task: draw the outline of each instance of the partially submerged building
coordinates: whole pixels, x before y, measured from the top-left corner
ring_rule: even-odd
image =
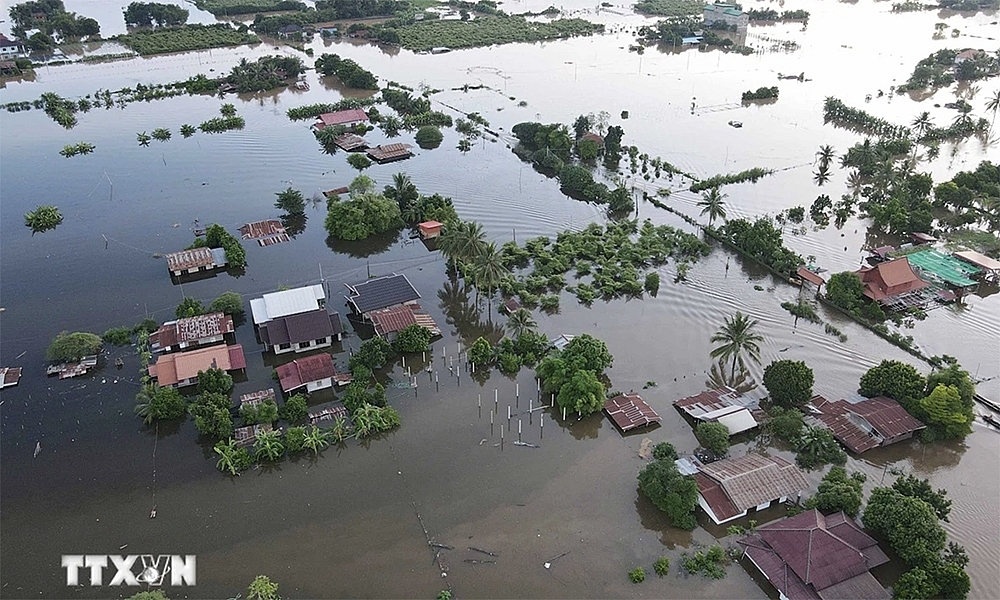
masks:
[[[328,312],[325,306],[325,293],[321,284],[266,294],[261,298],[251,299],[251,311],[258,340],[276,354],[291,352],[303,352],[330,346],[333,342],[342,340],[343,328],[338,312]]]
[[[865,288],[863,294],[870,299],[882,305],[888,305],[908,302],[908,297],[917,296],[919,291],[929,285],[915,273],[906,257],[901,257],[888,261],[879,263],[871,267],[864,267],[857,272]]]
[[[369,120],[366,112],[363,109],[358,108],[320,114],[317,122],[313,125],[317,130],[321,130],[329,126],[350,126],[366,122]]]
[[[4,367],[0,369],[0,389],[17,385],[21,376],[22,371],[21,367]]]
[[[268,246],[289,241],[289,237],[284,226],[280,220],[272,219],[244,224],[239,229],[242,239],[249,239],[256,240],[260,246]]]
[[[286,393],[290,393],[305,387],[305,391],[310,392],[333,387],[334,384],[345,385],[353,380],[349,374],[341,374],[337,372],[331,355],[324,353],[297,359],[276,368],[282,390]]]
[[[809,486],[798,467],[778,457],[750,453],[742,456],[728,458],[707,464],[696,464],[697,470],[694,474],[699,490],[698,504],[715,524],[722,524],[744,516],[751,510],[757,511],[764,510],[776,502],[782,503],[790,499],[797,499]]]
[[[395,143],[391,144],[381,145],[366,149],[366,154],[373,160],[380,164],[383,164],[405,159],[411,157],[413,153],[409,144],[401,143]]]
[[[404,274],[393,274],[370,279],[362,283],[346,286],[350,292],[345,298],[356,314],[370,320],[371,312],[415,301],[421,298],[419,293],[412,285]]]
[[[228,264],[226,258],[224,249],[200,247],[166,254],[168,269],[173,276],[178,277],[188,274],[211,271],[219,268],[223,268]]]
[[[749,16],[745,13],[735,4],[719,3],[707,4],[703,7],[703,14],[704,26],[710,28],[714,24],[718,22],[726,23],[730,28],[741,29],[746,29],[749,22]]]
[[[637,393],[624,393],[606,400],[604,410],[615,425],[624,433],[634,429],[658,423],[661,419],[658,415]]]
[[[888,445],[911,438],[917,432],[926,427],[923,423],[912,416],[896,401],[888,397],[861,398],[852,402],[845,400],[831,401],[817,395],[810,402],[815,418],[830,430],[834,437],[854,453],[860,454],[874,448]]]
[[[196,384],[199,373],[213,368],[217,368],[229,372],[246,369],[246,362],[241,344],[233,345],[218,345],[181,352],[165,354],[158,356],[156,362],[148,366],[148,371],[150,376],[156,379],[158,385],[162,387],[183,387]]]
[[[232,334],[235,330],[234,323],[232,317],[221,312],[216,312],[209,314],[169,321],[160,326],[157,331],[150,334],[149,339],[150,350],[155,353],[160,352],[173,352],[223,342],[226,334]]]
[[[367,314],[374,328],[376,334],[390,342],[394,341],[402,330],[411,325],[418,325],[427,329],[433,337],[441,336],[441,331],[433,319],[427,312],[423,311],[420,305],[414,302],[409,302],[391,307],[372,311]]]
[[[758,405],[757,401],[744,396],[733,389],[728,387],[704,391],[698,394],[674,401],[674,406],[679,410],[696,421],[703,422],[717,422],[726,426],[732,436],[759,426],[752,412]]]
[[[967,250],[955,252],[954,256],[962,261],[966,262],[982,271],[982,279],[992,282],[1000,281],[1000,261],[996,260],[976,251]]]
[[[826,516],[814,509],[783,520],[760,527],[757,531],[738,541],[749,560],[777,590],[781,600],[881,600],[890,598],[890,594],[871,574],[869,570],[890,561],[874,539],[868,535],[851,519],[841,512]]]

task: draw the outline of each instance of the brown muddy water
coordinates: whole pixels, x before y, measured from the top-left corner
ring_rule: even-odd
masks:
[[[475,307],[475,293],[448,279],[440,257],[403,237],[356,244],[326,244],[321,203],[309,209],[306,230],[289,243],[267,248],[247,245],[248,271],[173,287],[155,254],[186,246],[194,220],[228,226],[275,216],[272,194],[291,184],[308,195],[348,183],[354,174],[341,155],[322,155],[304,123],[289,122],[286,108],[337,99],[342,90],[309,74],[312,89],[233,99],[248,125],[243,131],[182,139],[176,129],[217,115],[218,98],[179,98],[81,114],[77,128],[67,132],[39,111],[0,115],[0,362],[26,367],[21,383],[0,395],[0,596],[13,598],[118,597],[135,590],[66,586],[59,555],[119,552],[198,555],[198,586],[169,589],[170,597],[229,598],[261,572],[273,577],[289,597],[431,597],[448,585],[458,597],[582,597],[763,598],[766,594],[738,564],[718,583],[677,575],[677,558],[695,545],[713,543],[717,529],[674,530],[637,491],[638,450],[644,436],[691,451],[697,441],[669,402],[704,388],[710,336],[726,315],[741,309],[761,320],[764,359],[801,358],[816,370],[816,392],[837,397],[854,391],[863,371],[883,358],[909,359],[908,355],[835,314],[821,314],[850,337],[844,344],[810,324],[797,324],[778,304],[800,293],[718,248],[694,266],[684,284],[672,283],[675,265],[664,266],[658,297],[581,306],[564,293],[560,315],[536,314],[542,333],[591,333],[605,339],[616,360],[609,374],[616,390],[640,389],[650,379],[659,385],[641,393],[665,419],[659,429],[624,438],[600,415],[564,423],[552,413],[525,413],[536,383],[527,369],[514,381],[495,373],[483,384],[449,375],[452,356],[481,334],[500,336],[502,324]],[[465,111],[479,111],[499,130],[525,120],[571,122],[578,114],[606,110],[631,143],[700,176],[758,166],[780,169],[757,184],[726,187],[730,215],[751,216],[809,204],[819,193],[843,194],[845,174],[817,190],[810,175],[814,154],[822,143],[844,152],[859,136],[822,125],[821,101],[828,94],[902,124],[927,109],[940,124],[950,121],[951,89],[921,100],[877,94],[904,80],[918,59],[941,47],[997,48],[996,15],[891,14],[887,3],[798,2],[783,7],[811,11],[810,23],[750,28],[747,42],[763,50],[750,57],[708,51],[627,53],[632,28],[647,21],[618,6],[596,13],[582,2],[567,3],[568,11],[607,23],[613,33],[593,38],[469,50],[434,56],[317,39],[312,48],[353,58],[386,80],[445,89],[433,99]],[[184,295],[209,300],[230,288],[250,298],[280,287],[318,282],[320,265],[336,306],[345,284],[388,272],[406,272],[446,335],[432,346],[440,392],[425,371],[416,392],[389,385],[390,402],[402,412],[403,427],[385,438],[328,449],[317,459],[298,458],[229,478],[216,471],[209,444],[201,444],[191,422],[149,430],[131,414],[137,383],[135,349],[112,349],[106,359],[125,358],[122,371],[108,365],[92,377],[65,381],[44,379],[44,348],[61,329],[102,331],[150,316],[165,321]],[[382,185],[397,171],[407,171],[422,192],[451,195],[462,218],[481,221],[492,240],[524,239],[605,219],[598,208],[563,197],[555,182],[524,166],[503,143],[480,140],[466,156],[454,149],[459,135],[447,130],[441,147],[367,172]],[[914,442],[868,453],[848,464],[869,474],[868,489],[892,478],[890,467],[909,470],[948,490],[954,504],[949,535],[969,550],[973,598],[1000,598],[999,435],[978,426],[965,442],[925,446]],[[262,46],[39,70],[34,82],[7,82],[0,103],[33,98],[48,90],[74,98],[104,88],[181,79],[199,72],[225,72],[239,59],[276,51]],[[908,333],[927,354],[951,354],[982,379],[980,393],[1000,400],[999,294],[985,292],[958,308],[940,308]],[[869,233],[856,218],[842,228],[785,236],[790,246],[833,272],[859,265]],[[973,140],[942,148],[940,159],[926,166],[939,181],[998,154],[997,145]],[[237,394],[274,384],[249,326],[237,330],[250,364]],[[21,214],[41,203],[58,204],[66,219],[57,230],[33,236],[22,224]],[[664,554],[676,565],[669,576],[631,585],[625,573]],[[534,448],[497,445],[509,404]],[[742,90],[778,84],[782,97],[773,105],[737,107]],[[676,216],[641,202],[638,216],[692,230]],[[141,148],[134,135],[160,127],[173,129],[175,139]],[[96,153],[67,160],[57,150],[78,140],[97,144]],[[678,189],[669,204],[695,216],[697,195]],[[981,82],[971,101],[977,116],[1000,80]],[[433,541],[455,547],[440,554],[449,575],[443,580],[424,531]],[[82,15],[95,6],[114,19],[120,3],[71,3]],[[935,21],[962,31],[958,39],[931,40]],[[500,400],[494,436],[487,415],[496,389]],[[471,546],[497,552],[496,564],[466,563],[490,558],[466,549]],[[507,5],[510,12],[545,9],[546,1]],[[775,39],[796,41],[796,51],[770,51]],[[802,73],[809,81],[777,81],[777,74]],[[398,362],[385,377],[405,381]],[[492,89],[451,92],[466,83]],[[420,357],[408,357],[408,367],[424,367]],[[888,584],[899,570],[877,573]],[[343,349],[361,343],[350,335]]]

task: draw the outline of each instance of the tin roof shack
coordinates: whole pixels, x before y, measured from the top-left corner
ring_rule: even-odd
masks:
[[[796,498],[809,486],[800,470],[794,465],[778,457],[766,457],[753,452],[742,456],[723,459],[706,465],[698,465],[698,471],[694,474],[699,490],[699,504],[715,524],[722,524],[744,516],[751,510],[761,511],[767,508],[774,502],[784,502],[791,498]]]
[[[976,251],[959,251],[954,253],[955,257],[972,265],[982,270],[983,274],[983,279],[994,282],[1000,281],[1000,261],[996,260]]]
[[[5,367],[0,370],[0,389],[17,385],[21,376],[22,371],[21,367]]]
[[[240,405],[257,406],[268,401],[275,402],[276,395],[273,388],[268,388],[266,389],[257,391],[241,395],[239,399],[240,401]]]
[[[364,150],[368,148],[368,143],[364,138],[352,133],[345,133],[335,138],[334,143],[336,146],[347,152],[360,151]]]
[[[241,446],[249,446],[253,444],[256,438],[260,433],[272,431],[272,423],[263,423],[254,425],[241,427],[234,429],[233,436],[234,440]]]
[[[347,301],[358,315],[362,315],[369,319],[369,312],[414,301],[422,298],[404,274],[394,274],[370,279],[360,284],[346,285],[352,294],[345,297]]]
[[[324,353],[297,359],[280,366],[276,370],[283,391],[289,393],[304,387],[310,392],[333,387],[334,384],[345,385],[351,381],[350,375],[337,374],[331,355]]]
[[[166,353],[201,346],[211,345],[224,341],[225,335],[234,333],[235,329],[232,317],[220,312],[166,322],[149,336],[150,350],[155,353],[162,352]]]
[[[49,366],[46,371],[46,376],[58,375],[58,379],[66,379],[84,375],[91,369],[97,367],[98,363],[98,355],[91,355],[89,356],[84,356],[79,362],[58,364]]]
[[[227,264],[224,248],[212,248],[200,247],[167,254],[166,258],[169,272],[175,277],[179,277],[183,275],[212,271],[219,268],[224,268]]]
[[[342,402],[334,402],[327,405],[319,406],[314,408],[308,412],[308,419],[311,424],[317,426],[332,425],[339,419],[344,419],[346,423],[350,424],[350,414]]]
[[[865,286],[864,295],[880,304],[890,304],[895,299],[901,296],[914,293],[925,288],[928,284],[919,278],[911,267],[907,257],[901,257],[896,259],[880,263],[872,267],[864,267],[857,272]]]
[[[821,396],[815,396],[809,404],[819,412],[814,416],[830,429],[835,438],[857,455],[876,447],[885,446],[911,438],[914,433],[925,428],[924,424],[912,416],[896,401],[886,397],[878,397],[850,402],[846,400],[830,401]]]
[[[271,219],[256,222],[248,223],[239,228],[242,239],[252,239],[257,241],[260,246],[268,246],[289,241],[289,237],[284,226],[280,220]]]
[[[675,401],[674,406],[694,420],[704,422],[720,422],[728,428],[731,436],[754,428],[759,426],[751,411],[757,408],[757,402],[740,394],[731,388],[721,388],[710,390]]]
[[[814,509],[783,520],[760,527],[755,533],[738,541],[750,561],[778,591],[781,598],[788,600],[881,600],[890,598],[890,594],[875,579],[869,570],[890,561],[874,539],[869,536],[852,520],[842,512],[827,516]]]
[[[424,239],[432,239],[440,236],[443,225],[442,223],[435,221],[427,221],[419,224],[418,226],[421,238]]]
[[[350,126],[368,121],[368,116],[363,109],[358,108],[356,109],[350,109],[329,113],[323,113],[318,116],[318,121],[313,125],[316,129],[321,130],[326,127],[339,125]]]
[[[637,394],[629,393],[619,395],[606,401],[604,410],[619,429],[624,433],[637,428],[657,423],[661,420],[657,413]]]
[[[154,364],[148,365],[149,376],[156,378],[157,384],[163,387],[183,387],[196,384],[198,373],[213,368],[218,368],[228,372],[246,369],[246,363],[241,344],[231,345],[219,345],[181,352],[160,355]]]
[[[367,314],[372,323],[376,334],[392,342],[402,330],[411,325],[419,325],[429,330],[434,337],[441,336],[441,331],[431,316],[422,310],[419,304],[412,302],[392,307],[373,311]]]
[[[402,160],[412,156],[411,145],[402,143],[395,143],[391,144],[381,145],[366,150],[367,155],[373,160],[381,164]]]

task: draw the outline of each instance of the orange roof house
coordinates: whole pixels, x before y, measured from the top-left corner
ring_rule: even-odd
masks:
[[[881,304],[896,296],[925,288],[928,284],[919,278],[910,265],[906,257],[901,257],[896,259],[878,264],[873,267],[865,267],[857,272],[865,288],[864,295],[869,298]]]
[[[149,376],[157,378],[157,384],[163,387],[181,387],[197,383],[198,372],[216,368],[228,371],[245,369],[246,363],[241,344],[231,345],[221,345],[211,346],[191,351],[160,355],[156,362],[148,366]]]

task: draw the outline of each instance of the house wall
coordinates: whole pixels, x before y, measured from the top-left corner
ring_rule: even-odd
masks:
[[[332,387],[333,383],[332,377],[330,378],[325,378],[321,380],[307,383],[306,386],[308,392],[311,392]]]
[[[283,354],[293,352],[299,353],[313,350],[319,348],[332,346],[332,342],[330,337],[326,337],[321,339],[322,341],[313,340],[303,343],[308,344],[301,348],[299,344],[293,344],[286,348],[282,348],[278,345],[272,346],[272,351],[276,354]]]
[[[720,525],[740,518],[747,515],[748,511],[744,511],[725,520],[721,521],[719,519],[712,510],[701,494],[698,494],[698,504],[715,524]]]

